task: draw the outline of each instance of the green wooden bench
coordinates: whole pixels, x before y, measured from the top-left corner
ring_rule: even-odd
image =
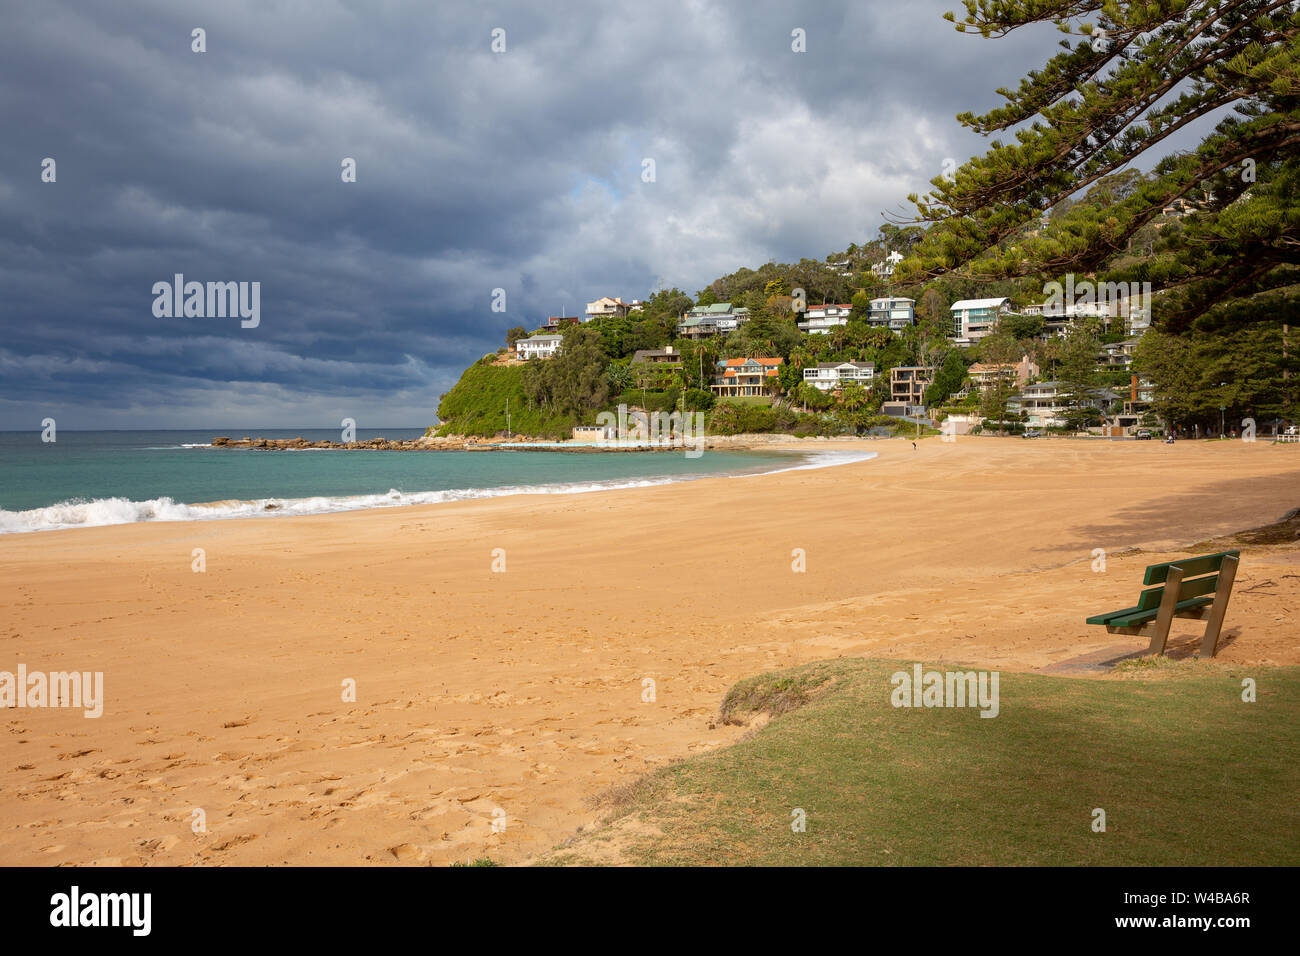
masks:
[[[1210,614],[1200,649],[1201,657],[1214,656],[1239,562],[1239,551],[1234,550],[1146,567],[1143,585],[1161,585],[1143,590],[1135,607],[1089,617],[1086,623],[1106,626],[1108,633],[1137,634],[1152,633],[1148,654],[1163,655],[1172,618],[1199,618]]]

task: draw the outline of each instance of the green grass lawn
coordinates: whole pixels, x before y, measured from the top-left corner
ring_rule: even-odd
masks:
[[[894,708],[890,675],[914,663],[839,659],[743,682],[729,693],[721,718],[734,721],[757,709],[777,712],[771,723],[734,746],[670,766],[606,796],[612,808],[602,826],[579,835],[542,862],[559,865],[607,859],[613,844],[624,862],[669,865],[1300,865],[1300,750],[1300,669],[1164,661],[1133,667],[1101,680],[1001,673],[999,716],[983,719],[975,708]],[[1257,702],[1242,702],[1242,678],[1257,681]],[[1106,833],[1092,831],[1094,807],[1106,811]],[[806,832],[792,832],[793,809],[806,811]]]

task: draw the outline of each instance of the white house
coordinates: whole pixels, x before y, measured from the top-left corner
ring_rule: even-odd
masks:
[[[912,299],[903,297],[879,297],[869,301],[868,321],[874,326],[886,326],[895,331],[899,331],[915,323],[914,307],[916,302]]]
[[[1010,311],[1010,301],[1008,297],[961,300],[952,304],[950,308],[953,319],[953,338],[957,345],[968,345],[980,340],[991,333],[999,318]]]
[[[1046,318],[1054,317],[1071,318],[1082,316],[1096,317],[1115,316],[1119,314],[1119,306],[1105,303],[1079,301],[1070,303],[1048,302],[1028,305],[1023,308],[1023,313],[1027,315],[1040,315]]]
[[[717,330],[721,333],[728,333],[736,330],[740,324],[748,319],[747,310],[742,308],[716,317],[716,324]]]
[[[525,360],[535,357],[543,359],[553,357],[564,338],[557,334],[537,334],[527,338],[518,340],[515,345],[519,357]]]
[[[1076,284],[1073,275],[1068,274],[1064,283],[1050,283],[1044,288],[1053,287],[1057,289],[1046,302],[1024,307],[1023,312],[1028,315],[1041,315],[1045,321],[1045,334],[1063,335],[1078,318],[1092,318],[1100,320],[1108,329],[1112,327],[1122,328],[1128,335],[1136,335],[1150,327],[1151,283],[1123,282],[1098,282],[1084,280]]]
[[[1130,309],[1126,322],[1126,334],[1133,336],[1140,336],[1151,327],[1151,311],[1149,307],[1138,307]]]
[[[871,268],[871,270],[879,279],[886,280],[892,277],[896,267],[904,258],[901,253],[895,251],[890,253],[881,262],[874,264]]]
[[[843,362],[839,363],[823,363],[803,368],[803,382],[825,392],[839,388],[851,382],[856,382],[865,386],[869,385],[875,374],[875,367],[873,363],[855,362]]]
[[[1046,302],[1023,307],[1023,314],[1041,316],[1044,320],[1044,336],[1063,336],[1068,328],[1079,318],[1091,318],[1104,319],[1118,313],[1110,311],[1105,304],[1090,302],[1075,302],[1067,304],[1058,302]]]
[[[1014,416],[1025,412],[1025,423],[1031,428],[1061,427],[1066,424],[1064,416],[1068,409],[1059,382],[1044,382],[1025,387],[1020,395],[1015,396],[1008,403],[1007,410]]]
[[[1025,424],[1032,428],[1064,427],[1067,423],[1066,415],[1070,410],[1064,384],[1050,381],[1025,386],[1020,393],[1008,402],[1007,409],[1014,417],[1023,413]],[[1120,400],[1122,396],[1112,390],[1104,388],[1088,389],[1081,404],[1104,413],[1106,408]]]
[[[626,316],[631,309],[631,305],[616,297],[605,296],[593,302],[588,303],[586,307],[586,317],[588,321],[602,316]]]
[[[849,304],[827,304],[808,308],[803,315],[803,320],[798,322],[798,326],[801,331],[812,334],[826,334],[836,327],[847,325],[852,306]]]

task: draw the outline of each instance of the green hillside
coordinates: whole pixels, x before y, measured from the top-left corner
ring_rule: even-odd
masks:
[[[509,426],[512,433],[552,439],[568,438],[576,421],[573,417],[538,408],[530,408],[523,386],[524,365],[498,366],[480,362],[468,367],[454,387],[442,396],[437,412],[440,422],[435,434],[489,437],[507,430],[507,399],[509,404]]]

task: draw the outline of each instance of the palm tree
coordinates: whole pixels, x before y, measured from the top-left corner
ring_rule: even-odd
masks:
[[[610,363],[607,369],[607,377],[612,390],[616,393],[624,392],[632,381],[632,375],[628,365]]]
[[[867,343],[869,348],[878,349],[886,347],[892,340],[895,334],[887,328],[882,326],[873,326],[868,335]]]
[[[845,414],[845,419],[856,431],[860,427],[871,404],[871,397],[867,390],[854,381],[840,389],[839,398],[839,403]]]

